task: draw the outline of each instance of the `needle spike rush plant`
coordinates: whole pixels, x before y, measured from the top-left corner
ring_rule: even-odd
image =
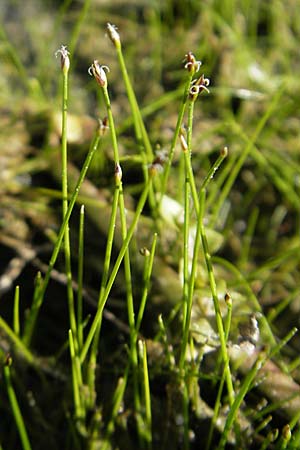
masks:
[[[295,2],[224,1],[204,2],[101,2],[97,1],[63,2],[56,10],[50,2],[27,0],[25,9],[19,0],[2,0],[0,11],[0,351],[0,449],[131,450],[171,449],[177,450],[300,449],[300,373],[299,369],[300,253],[300,187],[299,50],[300,30]]]

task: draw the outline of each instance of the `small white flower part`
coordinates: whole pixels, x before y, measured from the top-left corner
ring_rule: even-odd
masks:
[[[211,85],[210,84],[210,80],[208,78],[204,78],[203,81],[203,85],[202,85],[204,89],[206,89],[207,92],[209,92],[209,89],[208,91],[207,86]]]
[[[55,52],[55,57],[57,58],[59,54],[61,57],[61,68],[64,70],[68,71],[70,64],[69,56],[68,55],[70,54],[68,50],[67,51],[67,46],[63,45],[60,46],[62,47]]]
[[[203,63],[199,60],[196,60],[196,59],[192,52],[188,52],[185,56],[185,59],[186,63],[184,66],[184,68],[191,72],[197,72],[199,71],[202,64]]]
[[[66,57],[70,54],[68,50],[67,51],[67,46],[63,45],[60,46],[62,47],[55,52],[55,57],[58,57],[59,54],[64,57]]]
[[[198,60],[193,63],[191,62],[187,62],[184,66],[185,69],[189,69],[191,66],[195,65],[196,69],[195,72],[198,72],[199,71],[202,64],[202,62]]]
[[[108,23],[107,22],[107,27],[108,35],[112,42],[116,45],[118,45],[120,42],[120,36],[115,25]]]
[[[102,87],[106,87],[107,85],[107,80],[106,73],[105,71],[109,72],[109,70],[108,66],[99,64],[98,60],[94,60],[92,64],[89,68],[88,71],[89,75],[94,76],[98,84]]]
[[[189,92],[191,96],[196,96],[202,92],[204,90],[208,93],[209,93],[209,89],[206,87],[210,85],[210,81],[208,78],[204,78],[204,75],[200,75],[202,76],[198,79],[192,81],[191,86]]]

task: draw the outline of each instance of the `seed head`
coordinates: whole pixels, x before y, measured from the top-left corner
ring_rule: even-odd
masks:
[[[99,60],[94,60],[92,64],[89,68],[88,71],[89,75],[94,76],[98,84],[103,88],[103,87],[107,87],[107,80],[106,73],[105,71],[109,72],[109,68],[105,65],[100,65],[98,61]]]
[[[67,51],[67,46],[63,45],[60,46],[62,47],[55,52],[55,57],[57,58],[60,53],[61,59],[61,67],[64,72],[68,72],[70,65],[70,60],[68,55],[70,54],[68,50]]]
[[[115,46],[116,47],[120,47],[121,43],[120,40],[120,36],[115,25],[108,23],[107,24],[107,29],[108,35],[110,39]]]
[[[192,52],[188,52],[185,56],[184,62],[186,62],[185,66],[183,67],[186,69],[190,72],[194,73],[199,71],[202,63],[201,61],[197,60]]]
[[[203,74],[197,79],[192,81],[191,86],[189,91],[190,99],[195,101],[200,93],[205,90],[208,94],[209,92],[208,87],[210,83],[210,81],[207,77],[206,79]]]

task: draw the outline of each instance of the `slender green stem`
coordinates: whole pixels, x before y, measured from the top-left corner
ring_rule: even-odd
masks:
[[[221,406],[221,399],[226,376],[226,371],[223,371],[218,389],[217,396],[215,402],[214,409],[214,413],[210,425],[206,446],[206,450],[209,450],[211,447],[211,443],[215,427],[218,417]],[[230,330],[232,313],[232,301],[229,295],[225,294],[225,299],[227,306],[227,313],[225,325],[225,334],[226,344],[228,341],[229,334]],[[219,367],[215,371],[217,375],[219,372]],[[219,366],[219,361],[217,361],[217,366]]]
[[[191,133],[192,127],[193,113],[192,100],[189,105],[188,130],[187,147],[184,153],[185,159],[186,176],[190,185],[195,208],[197,215],[197,225],[192,262],[192,266],[189,281],[186,311],[184,307],[184,314],[185,322],[183,325],[183,335],[179,367],[183,368],[188,341],[192,303],[195,279],[198,260],[198,255],[200,243],[200,235],[203,241],[202,235],[204,229],[201,223],[204,212],[201,208],[198,195],[196,191],[196,187],[191,162],[189,155],[191,154],[191,135],[189,135],[189,130]],[[205,192],[205,188],[211,180],[214,174],[224,159],[227,155],[227,149],[223,149],[215,162],[212,166],[202,184],[199,196],[204,195],[201,193]],[[229,377],[226,381],[230,384]],[[224,359],[224,354],[222,350],[223,357]],[[212,283],[212,276],[210,280]],[[224,329],[223,331],[223,338],[224,336]]]
[[[141,357],[143,367],[141,380],[138,376],[138,367],[136,367],[136,374],[133,374],[136,378],[134,386],[135,391],[134,395],[135,399],[136,417],[140,443],[142,447],[144,439],[148,448],[150,448],[152,440],[151,413],[150,391],[148,371],[146,351],[145,343],[139,341],[137,347],[137,342],[138,334],[143,317],[146,303],[149,286],[149,283],[153,265],[157,238],[157,234],[155,233],[151,248],[151,251],[144,249],[144,255],[146,259],[146,263],[144,269],[144,274],[143,278],[144,282],[144,288],[134,331],[131,336],[131,342],[132,348],[139,348],[139,353]],[[144,410],[141,406],[139,387],[140,387],[138,382],[140,382],[142,392],[144,392],[144,400],[142,404],[145,406],[146,416],[143,421],[142,417],[144,414]]]
[[[229,294],[226,293],[225,296],[225,300],[227,307],[227,314],[225,322],[225,334],[226,344],[228,341],[231,325],[232,313],[232,300]]]
[[[184,204],[184,217],[183,240],[183,312],[182,319],[183,331],[183,335],[186,326],[187,312],[188,295],[189,277],[189,262],[190,264],[189,255],[189,244],[190,208],[190,184],[187,172],[186,153],[185,156],[185,165]]]
[[[227,163],[224,166],[218,177],[214,180],[214,182],[210,187],[210,189],[207,196],[207,202],[206,200],[207,209],[210,210],[211,208],[216,202],[222,190],[222,187],[225,182],[228,178],[234,167],[238,156],[236,153],[232,153],[228,159]]]
[[[139,407],[140,403],[137,394],[137,366],[138,362],[137,349],[135,343],[135,315],[133,302],[132,285],[131,272],[130,261],[129,248],[127,248],[124,257],[125,285],[126,284],[127,307],[128,313],[128,320],[130,331],[130,350],[133,367],[134,387],[136,406]],[[127,233],[126,214],[124,200],[123,191],[120,191],[119,202],[120,213],[121,223],[121,228],[123,243],[126,239]]]
[[[69,330],[69,344],[71,360],[72,368],[73,395],[74,401],[75,413],[75,417],[78,419],[84,417],[84,408],[82,402],[81,395],[82,391],[82,381],[80,364],[78,364],[78,357],[76,356],[76,352],[75,348],[74,341],[72,334],[72,330]]]
[[[23,449],[24,450],[31,450],[31,445],[29,439],[24,421],[22,415],[18,402],[13,385],[11,380],[10,363],[8,362],[4,367],[4,375],[6,383],[7,391],[10,403],[18,431]]]
[[[106,250],[104,260],[104,265],[103,269],[101,285],[98,300],[98,305],[101,304],[108,278],[112,249],[115,227],[117,212],[118,208],[120,187],[119,184],[119,177],[115,177],[116,182],[112,205],[112,208],[108,230],[106,246]],[[97,357],[102,318],[99,322],[93,341],[90,356],[87,372],[87,382],[89,387],[90,397],[90,408],[94,407],[95,399],[96,401],[95,388],[95,382],[96,378],[95,376]]]
[[[192,171],[190,157],[191,159],[191,147],[192,129],[193,119],[194,101],[189,102],[187,145],[184,149],[185,175],[185,184],[184,207],[184,216],[183,243],[184,247],[183,252],[183,317],[182,321],[183,329],[183,335],[181,352],[180,363],[180,368],[183,369],[186,353],[190,324],[189,316],[190,318],[191,308],[192,294],[190,291],[189,268],[190,263],[189,254],[189,235],[190,213],[190,191],[192,184],[195,191],[196,189]],[[196,194],[194,198],[198,198]]]
[[[147,444],[147,448],[150,449],[152,442],[152,421],[151,400],[151,396],[149,378],[147,358],[147,351],[146,342],[139,340],[138,342],[139,352],[142,364],[142,381],[144,402],[145,414],[145,428],[146,428],[143,432]]]
[[[140,400],[139,396],[137,372],[138,364],[138,359],[135,335],[136,334],[135,327],[135,317],[133,301],[131,271],[129,249],[127,247],[124,257],[124,265],[127,301],[128,319],[130,331],[130,352],[133,371],[134,399],[136,412],[140,410]],[[107,85],[105,84],[103,87],[104,100],[106,105],[109,125],[110,129],[114,155],[115,166],[119,167],[119,154],[116,131],[111,106]],[[124,242],[127,235],[127,228],[125,207],[121,175],[119,178],[119,205],[122,237]],[[134,96],[133,91],[132,94]]]
[[[16,286],[15,291],[14,300],[13,319],[13,328],[16,335],[19,336],[20,334],[20,326],[19,307],[19,302],[20,298],[19,295],[20,291],[19,286]]]
[[[277,353],[279,353],[282,348],[289,342],[298,331],[299,330],[295,327],[293,327],[289,332],[276,346],[272,348],[268,355],[269,359],[270,358],[274,357]]]
[[[209,170],[200,188],[200,190],[201,190],[205,189],[210,181],[212,180],[215,173],[217,171],[221,164],[227,156],[228,152],[227,147],[223,147],[225,148],[221,149],[220,153],[217,159],[213,164]],[[199,214],[199,200],[196,186],[195,182],[192,167],[189,159],[189,163],[187,165],[187,169],[191,187],[192,196],[196,213],[197,214]]]
[[[129,244],[131,240],[138,221],[142,212],[144,206],[146,202],[152,179],[150,176],[147,184],[146,184],[139,201],[130,227],[126,236],[126,239],[124,240],[118,255],[117,259],[113,268],[104,293],[100,303],[99,303],[97,311],[89,332],[87,336],[82,350],[80,354],[80,359],[81,363],[85,360],[88,350],[90,346],[95,333],[99,322],[101,321],[103,309],[108,298],[111,289]]]
[[[223,147],[225,148],[221,149],[219,156],[210,169],[207,174],[200,188],[200,190],[205,190],[209,182],[213,179],[214,175],[219,168],[222,163],[227,156],[228,155],[228,151],[227,147]]]
[[[296,371],[300,366],[300,356],[297,357],[290,362],[287,367],[288,369],[288,373],[291,374],[292,374],[292,372]]]
[[[89,167],[93,157],[98,147],[101,138],[101,134],[98,132],[96,137],[93,142],[89,150],[88,154],[84,163],[81,170],[77,183],[70,200],[67,211],[64,217],[63,222],[60,228],[53,251],[49,263],[47,271],[43,282],[38,290],[36,310],[33,322],[34,324],[36,322],[39,310],[42,304],[43,300],[56,260],[59,253],[65,232],[66,227],[70,217],[79,193],[80,189]]]
[[[0,317],[0,327],[7,335],[12,341],[18,350],[22,355],[31,365],[35,365],[35,358],[33,354],[29,351],[27,347],[22,341],[19,337],[9,326],[1,316]]]
[[[270,415],[268,415],[265,419],[260,422],[258,426],[255,428],[255,432],[256,434],[263,430],[272,420],[272,416]]]
[[[142,297],[137,317],[136,322],[136,335],[138,334],[142,321],[144,313],[146,303],[149,289],[149,284],[153,266],[155,252],[157,240],[157,233],[155,233],[154,236],[150,252],[150,255],[145,255],[146,261],[143,278],[144,286]]]
[[[166,106],[178,99],[182,97],[182,87],[178,87],[176,90],[162,94],[156,99],[152,99],[152,102],[142,108],[140,108],[140,112],[143,118],[150,116],[148,115],[153,115],[162,109]],[[132,126],[133,122],[133,118],[134,117],[130,116],[123,121],[121,125],[118,126],[118,132],[120,133],[127,130],[128,128]]]
[[[62,61],[63,84],[62,99],[62,127],[61,150],[61,168],[62,190],[62,213],[64,218],[68,209],[68,195],[67,158],[67,125],[68,103],[68,83],[69,61],[66,65],[66,59]],[[69,319],[74,341],[75,348],[78,349],[77,329],[74,300],[74,295],[72,285],[71,256],[69,226],[67,221],[64,238],[65,269],[67,282],[67,291],[69,315]],[[65,58],[69,58],[67,54]]]
[[[188,276],[188,272],[189,258],[187,253],[188,237],[189,207],[188,195],[190,187],[195,208],[197,215],[197,229],[196,233],[190,278],[187,284],[188,286],[184,288],[183,319],[183,336],[181,350],[180,361],[179,365],[181,369],[184,367],[185,356],[188,343],[191,313],[195,279],[198,260],[198,254],[200,242],[201,223],[199,221],[201,214],[195,180],[191,163],[191,152],[192,154],[191,144],[194,106],[195,101],[191,99],[188,106],[188,126],[187,143],[183,145],[185,162],[186,186],[184,237],[184,246],[186,247],[184,251],[184,275],[186,279]],[[209,171],[201,186],[200,193],[204,191],[205,188],[224,159],[227,155],[227,149],[223,149],[220,154],[220,155]]]
[[[142,115],[135,94],[132,84],[129,77],[125,61],[122,50],[122,46],[119,38],[117,41],[113,41],[115,46],[118,59],[126,90],[132,114],[133,122],[134,129],[136,138],[142,159],[142,166],[144,177],[145,182],[147,182],[148,176],[147,164],[151,162],[153,158],[153,152],[149,137],[146,129],[144,123]],[[153,196],[152,191],[150,191],[149,196],[149,200],[151,208],[153,209],[155,204],[155,200]]]
[[[111,417],[108,423],[105,435],[105,439],[101,447],[102,450],[110,449],[111,447],[110,438],[114,430],[114,426],[116,418],[119,413],[120,407],[123,400],[124,395],[128,379],[129,369],[129,365],[127,365],[125,372],[123,377],[118,380],[118,384],[116,389],[114,393],[113,400],[112,402],[113,406]]]
[[[83,297],[82,293],[83,285],[83,279],[84,257],[84,222],[85,216],[84,205],[82,205],[80,211],[79,233],[78,256],[78,272],[77,281],[78,285],[77,298],[77,316],[78,338],[78,344],[80,350],[83,344]]]
[[[38,298],[39,289],[41,288],[42,278],[41,274],[42,273],[38,272],[35,281],[35,286],[32,303],[30,310],[27,317],[26,316],[25,322],[22,340],[27,347],[29,347],[30,346],[35,326],[36,321],[36,317],[39,309]]]
[[[202,243],[203,251],[206,263],[210,287],[212,295],[214,306],[216,318],[216,322],[220,341],[221,349],[224,365],[224,369],[226,376],[226,380],[230,404],[232,404],[234,400],[234,393],[232,380],[229,363],[229,358],[227,350],[226,341],[226,337],[224,329],[222,317],[217,292],[215,279],[210,255],[203,221],[204,206],[205,196],[205,190],[200,191],[200,206],[198,219],[200,226],[201,239]]]
[[[106,248],[104,263],[102,278],[101,287],[98,302],[98,304],[101,300],[107,284],[111,259],[111,257],[115,227],[116,220],[118,208],[120,191],[120,185],[118,181],[115,186],[114,194],[113,198],[112,207],[109,226],[108,230]]]
[[[255,363],[246,376],[241,386],[239,391],[234,400],[231,406],[225,425],[224,429],[221,436],[220,442],[217,449],[223,449],[226,445],[228,434],[233,425],[237,415],[242,402],[250,387],[258,371],[261,367],[263,363],[263,357],[259,356]]]
[[[191,142],[192,136],[193,121],[194,109],[195,101],[191,99],[188,103],[188,121],[187,130],[188,128],[187,135],[187,144],[188,150],[184,153],[185,159],[186,178],[188,177],[189,182],[193,200],[195,209],[198,215],[199,209],[199,203],[196,185],[191,162],[192,150]]]
[[[173,159],[175,150],[176,143],[179,135],[184,114],[188,98],[189,91],[191,82],[193,77],[193,72],[189,72],[187,79],[185,84],[183,98],[180,107],[178,116],[175,130],[171,144],[168,160],[167,160],[164,172],[163,177],[160,195],[160,203],[162,198],[166,191],[167,187],[168,180]]]
[[[188,286],[188,292],[186,308],[185,321],[184,325],[182,341],[179,366],[182,373],[185,365],[185,360],[187,348],[189,337],[190,323],[191,317],[194,288],[197,267],[198,265],[198,254],[200,246],[201,239],[200,238],[201,225],[198,219],[193,251],[192,265],[190,275]]]
[[[151,402],[150,386],[149,379],[148,367],[147,358],[147,349],[146,344],[147,343],[143,342],[143,366],[144,378],[145,398],[145,402],[146,420],[150,434],[152,435],[151,431],[152,423]]]
[[[111,104],[107,87],[105,84],[102,89],[103,94],[107,112],[108,121],[110,129],[112,144],[114,156],[114,159],[115,165],[119,165],[120,161],[119,160],[119,155],[117,139],[116,128],[115,130],[114,120],[111,107]]]
[[[130,105],[133,119],[133,123],[138,144],[142,142],[147,155],[148,163],[152,161],[153,157],[153,153],[151,144],[146,130],[144,124],[142,116],[140,110],[128,73],[123,55],[121,44],[120,46],[116,46],[117,55],[120,67],[124,81],[128,98]]]

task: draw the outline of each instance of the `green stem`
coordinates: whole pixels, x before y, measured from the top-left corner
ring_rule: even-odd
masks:
[[[26,316],[25,321],[23,335],[22,340],[24,344],[28,347],[30,346],[35,326],[37,314],[38,314],[39,307],[38,302],[38,296],[39,290],[41,286],[42,280],[41,274],[39,271],[35,279],[35,286],[32,303],[28,316]]]
[[[131,109],[133,119],[133,123],[137,140],[139,144],[143,143],[144,148],[146,152],[148,163],[152,161],[153,157],[153,153],[151,144],[146,130],[144,124],[142,116],[140,110],[128,73],[122,51],[121,45],[116,46],[117,55],[125,85],[127,94]]]
[[[149,378],[147,358],[147,351],[146,342],[139,340],[138,345],[139,349],[139,353],[142,365],[142,385],[144,402],[145,414],[144,426],[143,435],[146,441],[147,448],[151,450],[152,440],[152,421],[151,400],[151,396]]]
[[[143,279],[144,283],[144,287],[141,301],[137,317],[136,324],[136,336],[137,336],[141,325],[144,313],[147,297],[148,295],[150,278],[152,271],[153,265],[156,246],[157,240],[157,233],[155,233],[154,236],[149,256],[145,255],[147,259],[145,266]]]
[[[126,236],[126,239],[124,240],[118,255],[117,259],[113,268],[104,293],[100,303],[99,303],[97,311],[89,332],[80,355],[80,359],[81,363],[85,360],[87,353],[92,341],[96,331],[99,322],[101,321],[103,309],[108,298],[111,289],[114,282],[122,261],[127,250],[129,244],[131,240],[137,224],[143,209],[146,202],[152,179],[150,176],[147,184],[146,184],[139,201],[136,210],[133,220]]]
[[[182,321],[183,329],[183,335],[180,362],[179,367],[183,369],[185,360],[190,324],[190,319],[192,296],[189,290],[191,280],[189,280],[189,253],[188,249],[189,245],[190,205],[190,194],[191,184],[195,190],[196,189],[190,161],[193,117],[194,102],[189,102],[188,126],[187,147],[184,151],[185,173],[185,185],[184,208],[184,227],[183,232],[184,236],[183,262],[183,317]],[[198,198],[196,194],[194,198]]]
[[[231,406],[219,444],[218,449],[222,450],[225,446],[227,441],[227,437],[230,430],[232,428],[242,402],[250,387],[258,371],[262,367],[263,361],[262,356],[259,356],[255,363],[245,378],[242,385]]]
[[[144,123],[143,119],[135,94],[132,84],[129,77],[122,50],[121,41],[119,40],[116,42],[114,42],[121,71],[125,85],[126,90],[132,114],[133,124],[136,138],[140,152],[142,160],[142,167],[145,183],[148,179],[148,174],[147,165],[152,161],[153,157],[153,152],[149,137],[146,129]],[[149,194],[149,203],[152,210],[154,209],[155,203],[155,199],[151,190]]]
[[[82,348],[83,340],[83,297],[82,293],[83,285],[83,278],[84,256],[84,220],[85,216],[84,205],[82,205],[80,211],[79,233],[78,256],[78,272],[77,281],[78,285],[77,300],[77,313],[78,335],[78,345],[80,350]]]
[[[71,361],[72,369],[73,396],[74,400],[75,414],[76,419],[84,418],[84,408],[82,398],[83,388],[82,381],[81,368],[75,348],[74,341],[71,330],[69,330],[69,345]]]
[[[214,411],[209,430],[206,446],[206,450],[209,450],[211,447],[211,443],[216,423],[218,418],[221,405],[221,399],[223,391],[225,381],[226,373],[227,372],[223,371],[218,389],[217,395],[214,407]],[[225,338],[227,343],[229,335],[231,323],[232,311],[232,301],[229,295],[226,293],[225,300],[228,308],[227,313],[225,325]],[[216,373],[219,373],[219,367],[217,367]],[[217,361],[217,366],[220,366],[219,361]]]
[[[10,403],[15,420],[17,428],[20,438],[22,444],[23,450],[31,450],[31,445],[28,436],[24,421],[22,415],[11,379],[11,374],[9,364],[8,362],[4,367],[4,375],[6,383],[7,391]]]
[[[127,301],[128,319],[130,331],[130,352],[133,371],[134,399],[136,412],[140,410],[140,402],[138,390],[138,381],[137,377],[138,359],[135,336],[135,318],[133,300],[131,271],[129,250],[127,247],[124,257],[124,265]],[[119,152],[116,132],[107,85],[105,84],[103,88],[104,99],[106,105],[109,125],[110,129],[114,155],[115,166],[119,167]],[[127,234],[127,228],[125,207],[122,183],[120,175],[119,180],[119,205],[121,225],[121,231],[123,242],[125,241]],[[134,96],[133,91],[132,94]]]
[[[113,199],[112,208],[108,230],[106,248],[102,278],[100,290],[98,300],[98,305],[101,304],[108,278],[109,270],[111,259],[112,248],[115,228],[116,219],[118,207],[120,187],[119,185],[118,178],[116,178],[116,184]],[[90,404],[91,410],[95,405],[96,395],[95,382],[96,378],[95,376],[97,357],[101,326],[102,318],[100,319],[93,341],[91,349],[90,356],[87,373],[87,380],[89,388],[90,398]]]
[[[204,206],[205,196],[205,190],[200,190],[200,207],[199,211],[198,222],[200,227],[200,231],[203,250],[204,255],[206,263],[209,280],[210,287],[212,295],[214,306],[216,318],[216,322],[220,341],[221,349],[222,356],[224,364],[224,368],[230,404],[232,404],[234,400],[234,393],[232,380],[229,363],[229,358],[227,350],[226,341],[226,337],[224,329],[222,317],[217,293],[216,284],[214,276],[210,253],[209,252],[207,240],[204,226],[203,221]]]
[[[68,103],[68,67],[64,64],[61,72],[63,72],[62,115],[62,128],[61,151],[61,160],[62,196],[62,213],[64,218],[68,209],[68,190],[67,167],[67,125]],[[70,326],[71,328],[74,341],[75,349],[78,350],[77,329],[74,300],[74,295],[72,285],[71,256],[69,226],[68,221],[65,228],[64,241],[65,267],[67,282],[67,291],[69,315]]]
[[[77,182],[69,203],[67,211],[64,217],[63,222],[59,231],[53,251],[51,256],[46,274],[43,282],[38,290],[36,310],[34,315],[33,322],[34,324],[36,322],[39,310],[42,304],[43,300],[51,275],[53,269],[60,250],[63,239],[65,232],[66,227],[70,217],[79,193],[80,189],[89,167],[92,159],[98,147],[100,140],[101,136],[99,131],[90,148],[87,156],[80,173],[79,178]]]
[[[191,82],[194,74],[190,71],[187,80],[185,84],[183,97],[178,116],[175,130],[171,144],[168,160],[167,160],[164,172],[163,177],[160,196],[160,204],[165,193],[167,188],[167,184],[174,155],[176,143],[179,135],[184,114],[188,97]]]
[[[18,336],[9,326],[1,316],[0,317],[0,327],[8,336],[13,342],[18,350],[22,355],[31,365],[35,365],[35,359],[34,355],[30,352],[26,346]]]
[[[16,286],[15,291],[14,300],[13,319],[13,328],[16,335],[19,336],[20,334],[20,326],[19,307],[19,293],[20,291],[19,286]]]
[[[124,397],[124,393],[127,385],[129,369],[129,365],[127,365],[125,372],[123,377],[118,380],[118,385],[114,393],[113,400],[112,402],[113,406],[111,417],[108,423],[103,444],[101,446],[101,450],[111,449],[111,445],[110,438],[114,430],[114,426],[116,418],[119,413],[120,407]]]

